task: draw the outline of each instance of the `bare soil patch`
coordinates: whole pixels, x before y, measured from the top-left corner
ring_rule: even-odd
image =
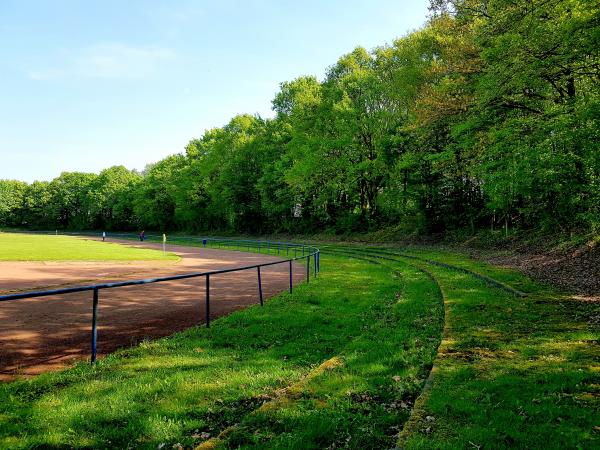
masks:
[[[581,300],[600,301],[600,250],[597,246],[589,244],[569,251],[544,252],[522,249],[517,252],[503,253],[483,251],[470,251],[471,255],[477,258],[496,265],[515,269],[534,279],[544,282],[570,292],[576,293]]]

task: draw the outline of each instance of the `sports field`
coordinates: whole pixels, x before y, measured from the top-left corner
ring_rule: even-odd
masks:
[[[109,242],[87,238],[2,233],[3,253],[32,260],[0,261],[0,295],[26,291],[56,289],[75,286],[159,277],[245,266],[279,260],[280,257],[181,245],[167,245],[168,252],[163,257],[162,244],[126,240]],[[91,291],[0,302],[0,380],[11,380],[19,376],[28,376],[62,368],[76,360],[90,359]],[[98,337],[98,355],[103,356],[117,349],[171,334],[205,322],[204,299],[204,278],[189,279],[100,291]],[[253,270],[230,273],[211,277],[211,317],[215,318],[258,302],[257,272]],[[267,298],[289,288],[288,264],[263,267],[263,296]],[[303,281],[305,271],[302,266],[294,264],[293,282]]]
[[[9,233],[0,233],[0,261],[135,261],[166,260],[179,260],[178,256],[170,252],[166,254],[158,250],[142,248],[128,247],[108,242],[102,242],[97,240],[58,235]]]

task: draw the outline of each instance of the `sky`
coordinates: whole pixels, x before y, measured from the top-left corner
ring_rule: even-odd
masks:
[[[386,44],[422,26],[426,22],[428,0],[322,0],[170,1],[104,0],[100,2],[73,0],[0,0],[0,179],[51,180],[64,171],[98,172],[115,164],[138,170],[171,154],[181,152],[191,139],[201,137],[205,130],[225,125],[236,114],[246,113],[272,117],[271,103],[281,83],[303,75],[313,75],[322,80],[328,67],[357,46],[369,49]]]

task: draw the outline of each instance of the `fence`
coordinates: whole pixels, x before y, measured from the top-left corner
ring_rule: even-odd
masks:
[[[320,270],[320,252],[318,248],[306,245],[287,242],[280,242],[208,237],[204,238],[200,237],[178,236],[169,240],[173,242],[199,242],[204,248],[222,248],[251,251],[274,253],[280,254],[285,250],[288,257],[293,249],[294,256],[283,260],[245,266],[236,268],[216,270],[153,278],[79,286],[52,290],[24,292],[0,296],[0,302],[88,291],[92,291],[91,357],[91,364],[95,363],[97,354],[97,333],[99,294],[101,290],[130,286],[156,283],[200,277],[205,277],[205,305],[206,327],[210,327],[210,275],[215,275],[256,269],[257,273],[259,301],[260,305],[264,304],[261,273],[261,268],[281,264],[289,264],[289,292],[293,293],[293,261],[306,259],[306,282],[310,282],[311,258],[313,262],[314,277],[317,277]],[[114,237],[128,239],[134,239],[138,236],[134,234],[106,234],[107,238]],[[99,233],[60,233],[79,236],[103,237]],[[162,236],[146,235],[147,239],[154,240],[162,239]],[[47,234],[56,234],[53,232],[43,232]]]

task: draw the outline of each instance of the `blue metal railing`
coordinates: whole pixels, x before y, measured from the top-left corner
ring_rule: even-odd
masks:
[[[162,277],[133,280],[118,282],[87,285],[51,290],[22,292],[0,296],[0,302],[88,291],[92,291],[91,363],[96,362],[97,350],[97,313],[100,290],[186,279],[200,277],[205,277],[205,303],[206,327],[210,327],[210,276],[247,270],[256,269],[258,278],[259,300],[260,306],[264,304],[262,287],[261,268],[280,264],[289,263],[289,292],[293,293],[293,261],[306,259],[306,282],[310,282],[311,258],[313,262],[314,276],[317,277],[320,270],[320,252],[318,248],[302,244],[283,242],[261,241],[219,238],[208,238],[184,236],[178,236],[170,241],[200,241],[204,247],[226,247],[230,250],[234,247],[238,250],[246,249],[250,251],[256,248],[259,254],[266,247],[267,251],[271,254],[272,245],[276,245],[278,255],[284,247],[288,256],[291,248],[294,250],[294,256],[286,259],[234,268],[191,273]],[[129,239],[138,237],[134,234],[107,234],[106,237],[117,237]],[[60,233],[77,236],[84,236],[103,237],[99,233]],[[146,238],[153,240],[160,237],[155,235],[146,235]],[[55,234],[55,232],[44,232],[48,234]]]

